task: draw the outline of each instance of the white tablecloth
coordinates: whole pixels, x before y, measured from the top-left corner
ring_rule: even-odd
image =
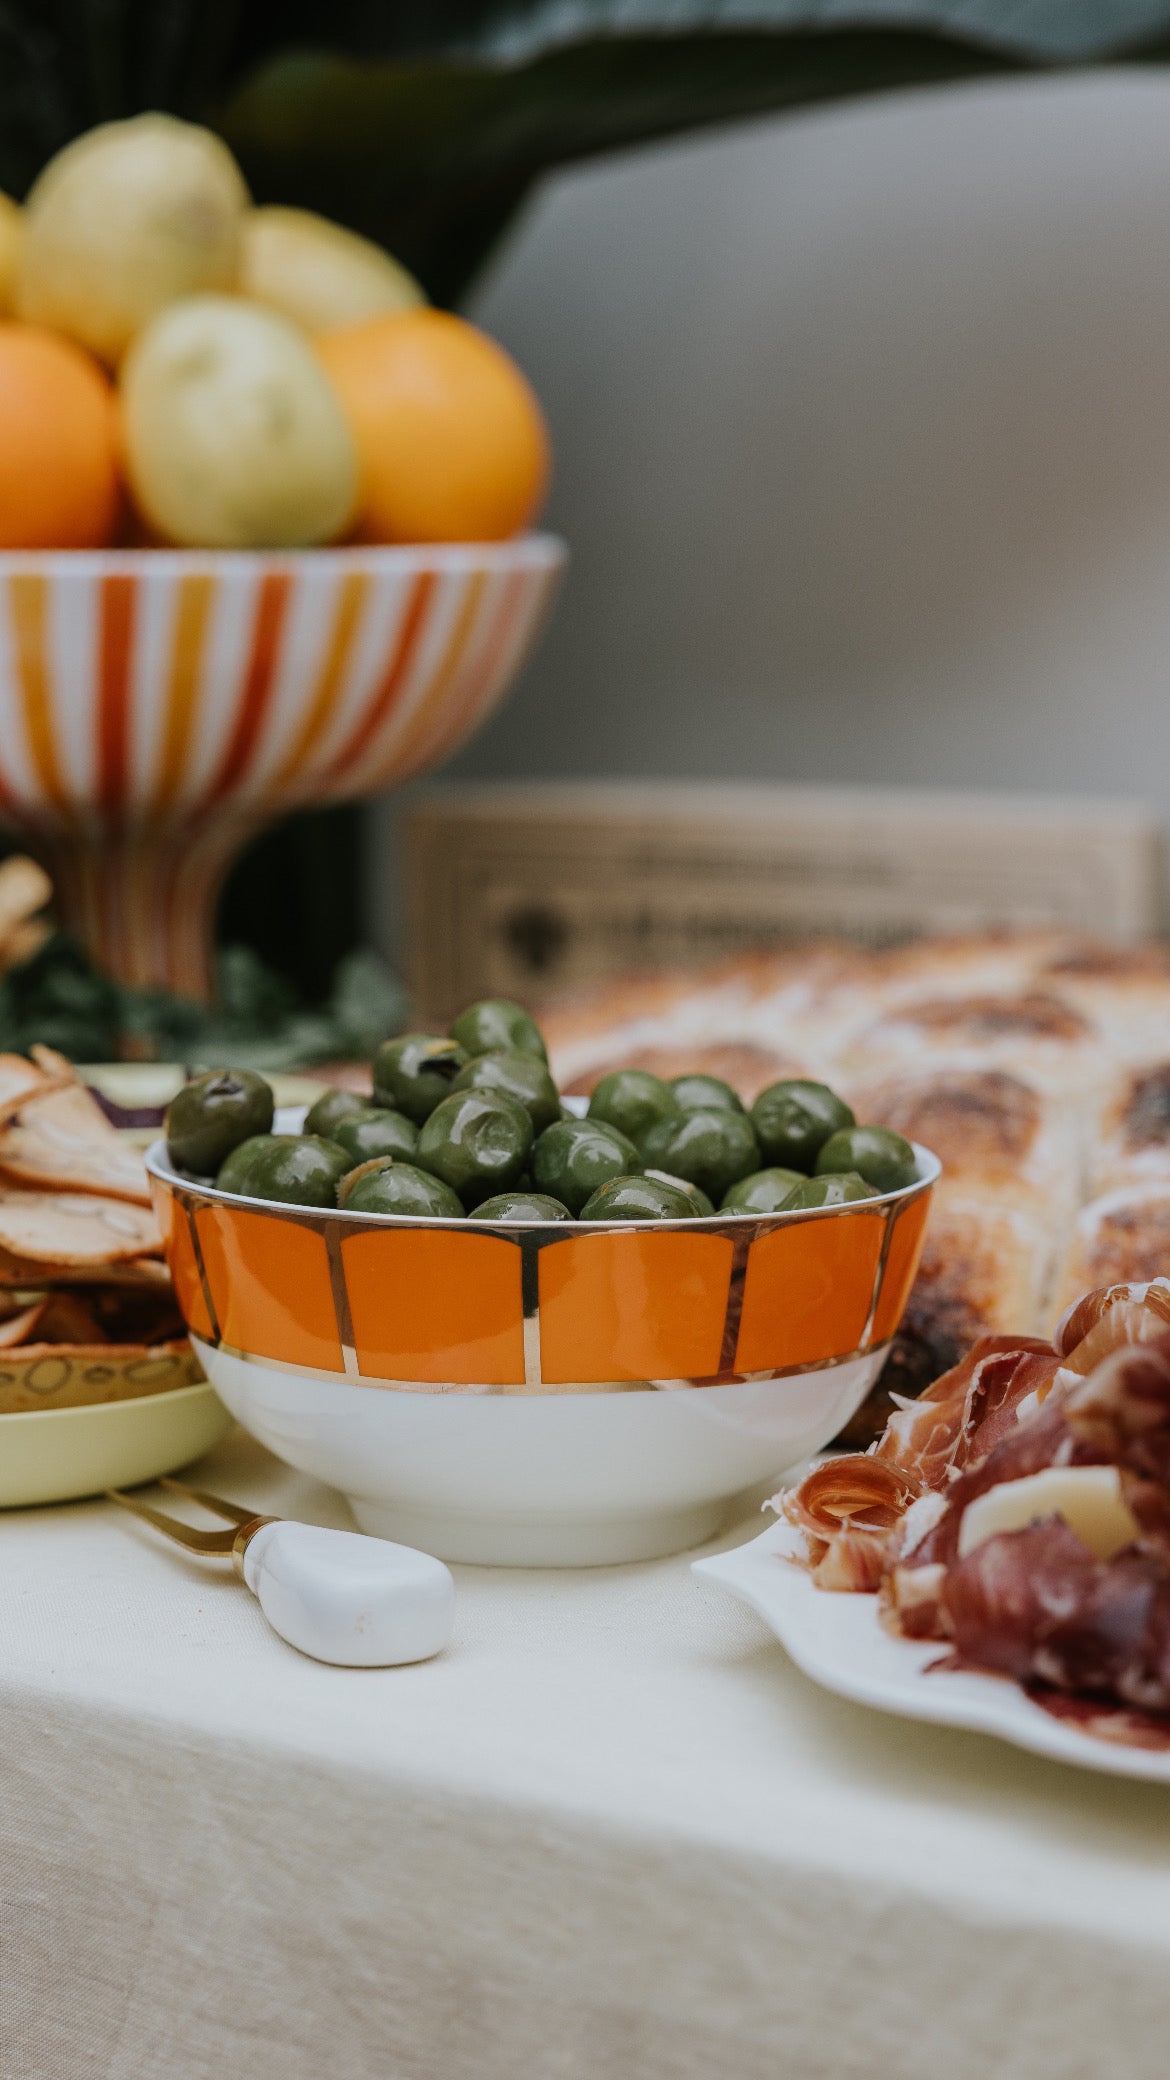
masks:
[[[888,1720],[823,1695],[797,1673],[755,1618],[689,1574],[687,1560],[572,1574],[459,1570],[456,1643],[435,1663],[395,1672],[339,1672],[309,1663],[275,1640],[235,1576],[195,1563],[107,1504],[90,1504],[0,1517],[0,2075],[7,2080],[518,2080],[1018,2080],[1161,2080],[1170,2068],[1170,1793],[1035,1760],[982,1738]],[[206,1483],[249,1503],[326,1522],[345,1522],[342,1504],[236,1435],[201,1468]]]

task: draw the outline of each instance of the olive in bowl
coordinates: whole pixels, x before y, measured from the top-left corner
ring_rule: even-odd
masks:
[[[679,1114],[680,1108],[673,1091],[667,1083],[647,1071],[632,1068],[610,1072],[601,1078],[590,1096],[587,1117],[615,1128],[636,1144],[647,1130],[661,1119]]]
[[[621,1176],[609,1180],[593,1193],[583,1207],[580,1216],[582,1221],[624,1221],[671,1220],[695,1218],[695,1210],[685,1191],[663,1180],[644,1176]]]
[[[818,1206],[850,1206],[859,1198],[876,1198],[876,1192],[857,1171],[834,1171],[823,1177],[803,1177],[784,1200],[783,1213],[809,1212]]]
[[[376,1158],[389,1156],[411,1161],[418,1149],[419,1128],[401,1112],[371,1107],[339,1119],[330,1137],[349,1153],[352,1164],[359,1165]]]
[[[812,1210],[872,1199],[877,1195],[873,1186],[856,1172],[827,1174],[801,1179],[784,1203],[783,1210]]]
[[[661,1170],[647,1169],[643,1174],[647,1177],[681,1191],[688,1200],[695,1216],[702,1218],[712,1217],[716,1210],[713,1202],[701,1188],[688,1180]]]
[[[439,1179],[408,1162],[391,1157],[382,1157],[365,1163],[345,1176],[337,1189],[337,1203],[344,1211],[429,1217],[462,1218],[465,1211],[456,1193]]]
[[[557,1089],[546,1065],[532,1055],[516,1051],[482,1053],[468,1062],[455,1078],[453,1091],[473,1089],[504,1092],[522,1105],[532,1120],[535,1135],[561,1118],[561,1103]]]
[[[791,1169],[768,1167],[748,1174],[729,1187],[720,1204],[720,1211],[736,1214],[766,1214],[780,1210],[796,1187],[808,1181],[798,1172]]]
[[[168,1158],[176,1168],[202,1176],[215,1176],[233,1149],[251,1137],[269,1134],[273,1123],[274,1105],[272,1089],[260,1075],[244,1070],[211,1071],[193,1080],[177,1093],[166,1112],[165,1131]]]
[[[308,1110],[304,1121],[303,1132],[333,1139],[339,1123],[374,1109],[372,1100],[357,1093],[342,1089],[330,1088],[321,1095]]]
[[[475,1210],[476,1220],[491,1220],[542,1223],[569,1221],[573,1218],[567,1207],[555,1197],[532,1190],[518,1188],[497,1195],[481,1203]]]
[[[743,1114],[745,1108],[740,1098],[733,1088],[722,1079],[701,1071],[681,1075],[671,1080],[668,1086],[674,1098],[677,1109],[685,1112],[717,1110]]]
[[[472,1057],[491,1052],[522,1053],[547,1064],[547,1050],[539,1028],[522,1006],[510,1000],[488,999],[478,1001],[459,1015],[450,1028],[450,1036]]]
[[[710,1108],[683,1113],[657,1122],[642,1138],[640,1146],[644,1167],[664,1172],[697,1185],[716,1204],[732,1184],[760,1167],[759,1147],[751,1121],[744,1112]]]
[[[470,1060],[466,1050],[448,1036],[409,1034],[384,1043],[373,1060],[374,1103],[400,1112],[420,1126],[450,1093],[457,1076]]]
[[[876,1126],[852,1126],[833,1135],[824,1143],[817,1158],[816,1171],[818,1176],[840,1172],[858,1173],[878,1193],[894,1192],[916,1182],[918,1178],[917,1158],[910,1143],[894,1131]]]
[[[557,1198],[579,1217],[585,1204],[601,1185],[616,1177],[640,1173],[642,1165],[636,1146],[616,1129],[596,1120],[564,1119],[547,1128],[533,1148],[531,1170],[537,1190]]]
[[[336,1207],[338,1183],[352,1167],[352,1156],[338,1144],[319,1136],[262,1133],[249,1138],[228,1154],[215,1179],[220,1190],[244,1196],[309,1207]]]
[[[785,1079],[772,1084],[759,1094],[750,1109],[765,1164],[790,1168],[806,1174],[812,1172],[823,1144],[833,1135],[856,1124],[852,1110],[826,1084],[806,1079]]]
[[[516,1185],[525,1170],[534,1139],[531,1116],[517,1100],[501,1090],[469,1089],[451,1093],[428,1117],[419,1135],[417,1165],[451,1187],[468,1209]]]

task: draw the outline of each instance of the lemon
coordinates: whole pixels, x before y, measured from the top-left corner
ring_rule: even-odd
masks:
[[[7,315],[12,308],[16,274],[23,231],[23,210],[5,194],[0,191],[0,316]]]
[[[415,279],[378,245],[307,210],[273,206],[249,210],[243,220],[238,288],[243,295],[277,309],[311,335],[372,317],[416,308],[427,300]]]
[[[17,283],[16,314],[71,335],[113,366],[140,327],[168,302],[203,291],[232,288],[237,272],[241,220],[250,197],[229,148],[209,130],[158,113],[102,125],[71,142],[50,161],[29,193]]]
[[[357,504],[357,465],[354,445],[338,400],[308,341],[286,318],[233,297],[205,296],[173,303],[140,332],[122,365],[121,386],[124,460],[132,494],[144,518],[166,539],[193,546],[252,547],[309,545],[342,533]]]

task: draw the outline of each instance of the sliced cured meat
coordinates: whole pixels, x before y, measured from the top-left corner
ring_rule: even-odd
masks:
[[[1150,1341],[1170,1327],[1170,1279],[1160,1278],[1144,1283],[1127,1283],[1095,1288],[1067,1309],[1052,1338],[1066,1369],[1085,1377],[1096,1364],[1123,1344]]]
[[[1025,1682],[1042,1681],[1058,1689],[1115,1696],[1148,1710],[1170,1707],[1170,1575],[1160,1558],[1132,1551],[1104,1564],[1057,1518],[993,1538],[947,1569],[940,1595],[957,1661]]]
[[[877,1449],[878,1458],[892,1463],[924,1487],[942,1488],[956,1469],[961,1469],[990,1447],[1021,1400],[1054,1374],[1060,1362],[1052,1346],[1037,1338],[992,1336],[981,1338],[965,1358],[912,1405],[893,1414]],[[1024,1365],[1031,1358],[1043,1360],[1043,1366]]]
[[[871,1455],[852,1454],[824,1462],[813,1470],[798,1487],[775,1504],[790,1523],[807,1535],[809,1563],[819,1587],[827,1590],[867,1592],[878,1588],[885,1568],[888,1547],[921,1487],[912,1475]]]
[[[1063,1397],[1060,1412],[1076,1445],[1076,1456],[1113,1464],[1166,1488],[1170,1483],[1170,1332],[1152,1342],[1117,1349]]]

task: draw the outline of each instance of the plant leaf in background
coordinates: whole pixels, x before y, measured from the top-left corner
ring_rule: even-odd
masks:
[[[0,0],[0,186],[21,195],[53,149],[96,121],[156,106],[215,123],[235,149],[258,198],[313,206],[379,238],[419,274],[438,301],[455,301],[539,176],[551,167],[704,124],[851,95],[1005,70],[1165,56],[1170,48],[1170,0],[888,0],[526,0],[175,0]]]

